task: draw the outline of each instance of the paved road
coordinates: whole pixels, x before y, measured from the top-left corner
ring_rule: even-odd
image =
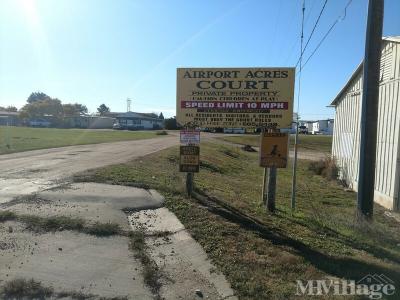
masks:
[[[67,178],[75,173],[112,164],[125,162],[135,158],[173,146],[179,143],[176,132],[169,135],[151,139],[119,142],[65,147],[30,151],[4,155],[0,155],[0,203],[11,201],[16,196],[29,194],[40,191],[44,189],[59,185]]]

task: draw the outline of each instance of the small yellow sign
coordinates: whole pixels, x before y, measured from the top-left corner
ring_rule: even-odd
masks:
[[[286,168],[288,159],[288,133],[272,132],[265,132],[261,133],[260,154],[260,167],[267,167]]]

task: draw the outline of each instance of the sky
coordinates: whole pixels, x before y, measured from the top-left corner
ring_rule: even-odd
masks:
[[[176,67],[295,67],[300,53],[301,9],[303,0],[84,0],[0,0],[0,106],[14,105],[21,109],[31,92],[40,91],[65,103],[83,103],[93,113],[100,104],[104,103],[114,111],[127,111],[126,98],[132,98],[131,111],[162,113],[167,117],[175,115],[176,91]],[[334,109],[327,107],[346,82],[362,59],[364,52],[365,32],[368,0],[352,0],[346,10],[344,9],[349,0],[329,0],[304,55],[305,61],[334,21],[340,20],[315,54],[302,71],[299,117],[309,120],[328,118],[334,116]],[[383,36],[400,35],[400,0],[385,0]],[[308,38],[325,0],[305,0],[305,16],[304,39]],[[299,81],[296,77],[296,95]]]

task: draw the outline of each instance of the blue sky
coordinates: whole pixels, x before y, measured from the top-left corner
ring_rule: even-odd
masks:
[[[149,112],[162,112],[167,116],[175,115],[176,67],[278,67],[295,65],[300,51],[301,0],[201,0],[28,0],[0,0],[0,106],[14,105],[21,108],[32,91],[41,91],[66,103],[83,102],[92,113],[103,102],[114,111],[126,111],[126,97],[132,98],[132,111]],[[333,109],[326,107],[344,84],[361,60],[364,52],[365,28],[367,12],[367,0],[353,0],[345,13],[344,8],[349,0],[329,0],[318,27],[305,54],[305,59],[335,20],[341,15],[341,20],[305,68],[302,77],[302,91],[300,101],[300,114],[303,119],[315,119],[333,116]],[[384,35],[400,35],[400,0],[385,0]],[[307,39],[325,0],[306,0],[306,15],[305,39]]]

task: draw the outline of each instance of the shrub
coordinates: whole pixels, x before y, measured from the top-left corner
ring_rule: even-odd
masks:
[[[327,158],[312,162],[309,165],[309,170],[313,172],[318,175],[320,175],[328,179],[329,180],[337,180],[338,178],[339,172],[339,168],[336,163],[336,162],[333,158],[327,157]]]
[[[168,135],[168,132],[164,130],[160,131],[159,131],[155,134],[160,135]]]

